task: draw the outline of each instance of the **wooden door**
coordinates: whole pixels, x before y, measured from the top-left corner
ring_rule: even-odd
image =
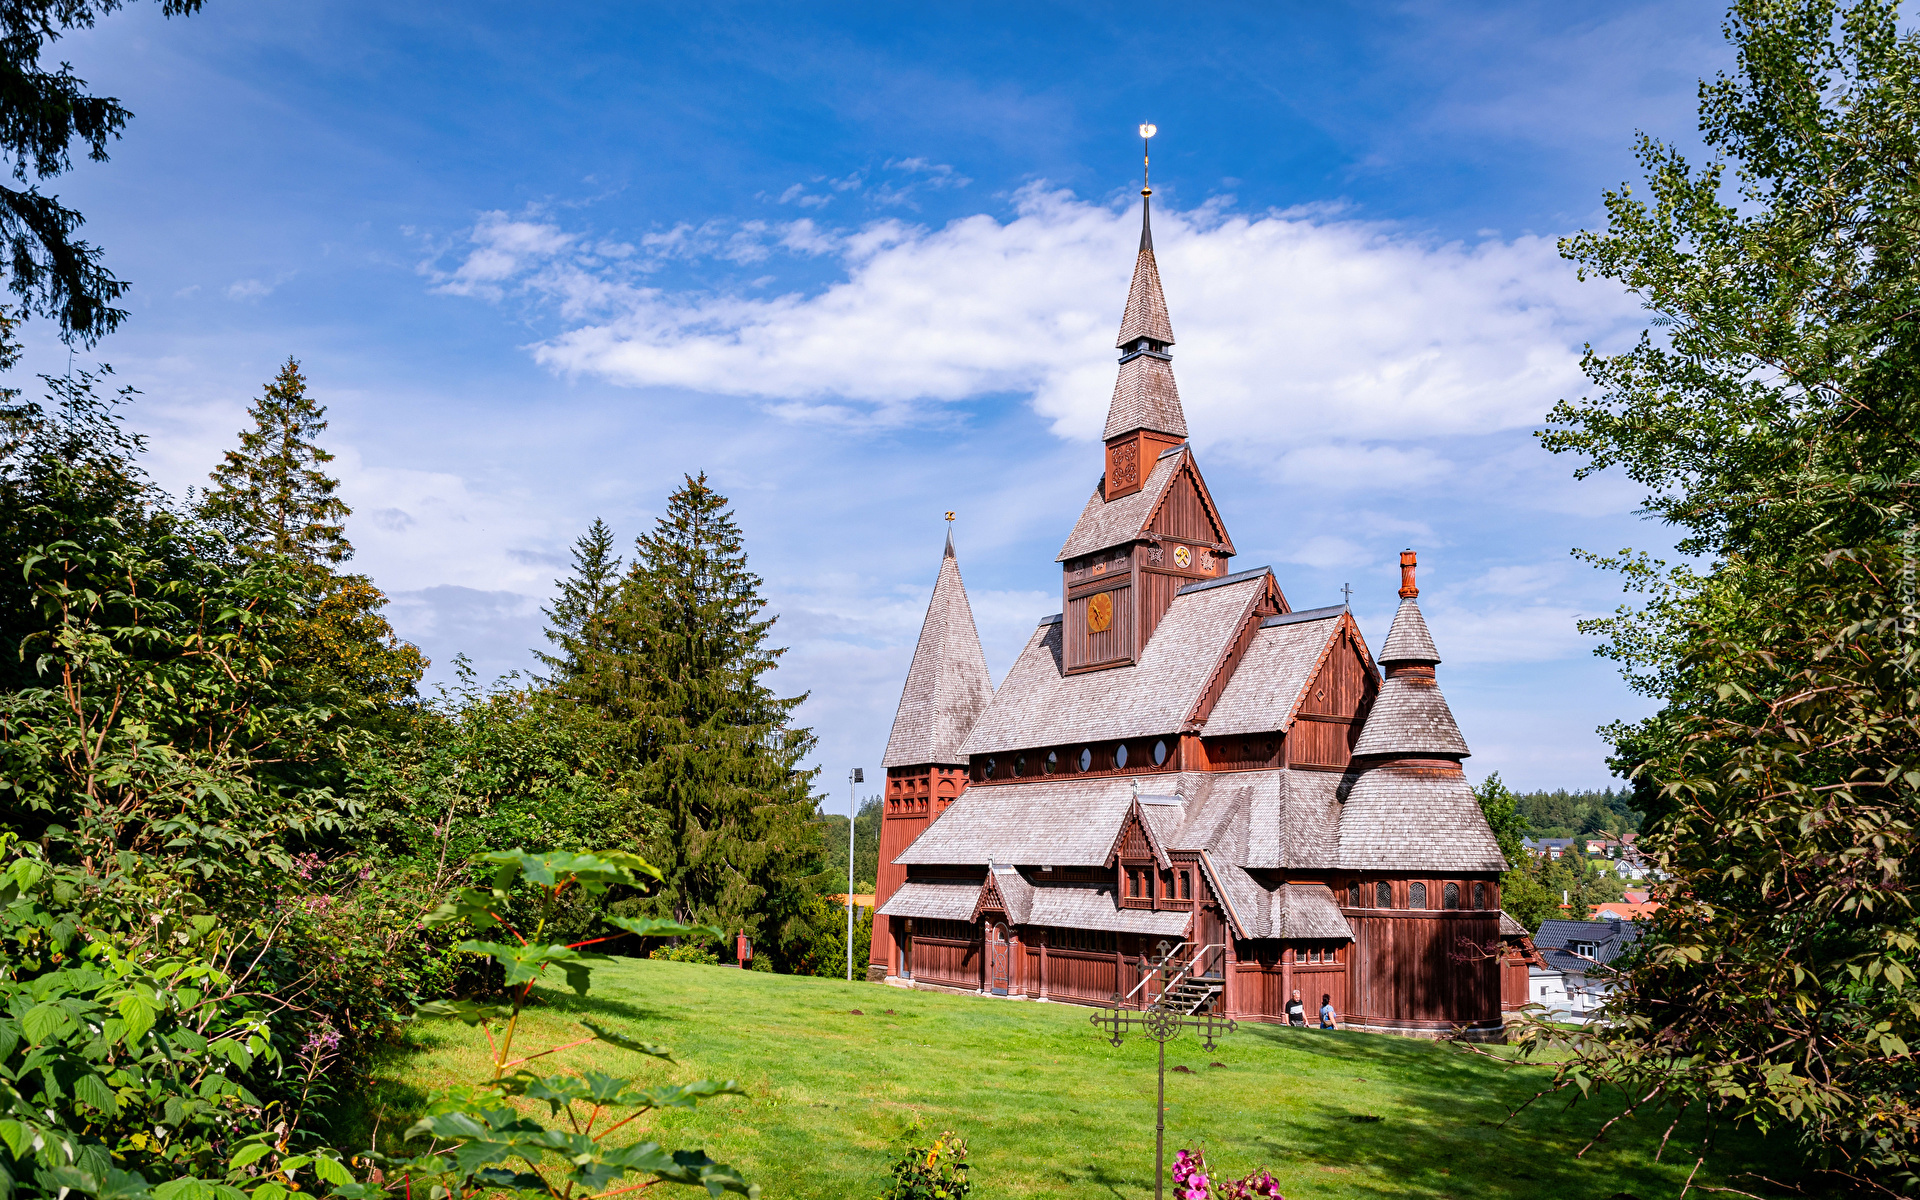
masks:
[[[988,937],[988,961],[989,987],[994,995],[1007,995],[1009,991],[1010,949],[1006,926],[997,922],[989,926]]]
[[[1224,924],[1218,909],[1210,906],[1203,906],[1197,915],[1195,933],[1196,953],[1205,955],[1197,965],[1196,974],[1212,977],[1224,976],[1226,955],[1224,948],[1226,940]],[[1223,947],[1219,949],[1206,949],[1214,946]]]
[[[900,972],[902,979],[913,980],[913,941],[911,920],[905,922],[905,928],[899,939],[900,967]]]

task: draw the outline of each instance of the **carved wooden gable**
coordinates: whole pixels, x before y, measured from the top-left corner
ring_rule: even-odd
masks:
[[[1143,532],[1192,546],[1194,554],[1230,556],[1234,552],[1230,538],[1190,453],[1150,517]]]
[[[1347,766],[1366,711],[1378,689],[1378,676],[1350,617],[1343,620],[1339,634],[1332,640],[1298,701],[1295,720],[1289,733],[1289,759],[1297,765],[1336,768]]]

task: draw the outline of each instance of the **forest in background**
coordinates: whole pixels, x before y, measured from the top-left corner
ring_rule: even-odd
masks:
[[[1570,792],[1563,790],[1520,793],[1515,795],[1517,811],[1527,825],[1527,836],[1535,838],[1568,838],[1599,834],[1615,837],[1639,830],[1642,814],[1632,806],[1632,790],[1624,787],[1619,789],[1593,790]]]

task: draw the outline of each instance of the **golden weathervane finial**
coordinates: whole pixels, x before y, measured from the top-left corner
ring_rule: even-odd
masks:
[[[1157,126],[1149,123],[1142,123],[1139,127],[1139,133],[1143,140],[1143,196],[1151,195],[1150,178],[1150,163],[1148,151],[1148,142],[1157,132]]]
[[[956,515],[954,511],[947,511],[944,515],[945,520],[950,523],[954,521]]]

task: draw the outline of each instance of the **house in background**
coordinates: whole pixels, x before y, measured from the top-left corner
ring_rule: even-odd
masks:
[[[1529,1001],[1545,1006],[1553,1019],[1583,1024],[1595,1016],[1612,989],[1610,965],[1639,937],[1639,930],[1631,920],[1609,919],[1593,921],[1546,920],[1532,939],[1542,964],[1529,968]]]
[[[1614,919],[1629,921],[1638,921],[1649,917],[1660,908],[1660,903],[1651,900],[1649,892],[1642,889],[1626,889],[1622,900],[1606,902],[1595,906],[1592,916],[1595,921]]]
[[[1557,861],[1563,854],[1578,853],[1579,840],[1571,838],[1550,838],[1538,839],[1528,838],[1523,840],[1523,846],[1528,853],[1536,858],[1545,858],[1551,861]]]

